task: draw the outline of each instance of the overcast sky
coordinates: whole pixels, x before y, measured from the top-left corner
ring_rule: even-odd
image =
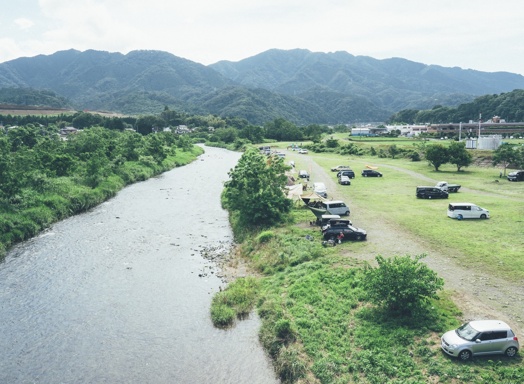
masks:
[[[296,0],[53,0],[12,0],[0,10],[0,63],[20,57],[30,57],[73,48],[82,51],[90,49],[126,53],[132,50],[161,50],[206,65],[222,60],[238,61],[273,48],[284,49],[302,48],[317,52],[347,51],[351,54],[368,56],[378,59],[398,57],[422,63],[492,72],[507,71],[524,75],[524,7],[520,0]]]

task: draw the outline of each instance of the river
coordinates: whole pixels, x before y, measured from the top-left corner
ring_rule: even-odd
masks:
[[[201,255],[202,248],[228,248],[233,239],[227,215],[220,205],[220,195],[228,171],[238,162],[239,154],[221,149],[206,147],[206,153],[189,165],[177,168],[158,177],[127,187],[110,200],[88,212],[59,222],[37,237],[14,247],[0,264],[0,383],[278,383],[270,363],[258,341],[259,320],[254,314],[227,331],[212,327],[209,312],[212,297],[224,284],[217,275],[215,266]]]

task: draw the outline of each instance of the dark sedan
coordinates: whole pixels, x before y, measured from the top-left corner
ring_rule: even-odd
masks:
[[[381,177],[383,176],[382,173],[379,172],[375,170],[368,169],[361,171],[361,175],[365,177]]]
[[[332,240],[337,241],[340,237],[340,233],[344,234],[340,241],[354,240],[359,241],[366,240],[367,235],[366,231],[360,228],[353,227],[352,225],[348,225],[343,227],[335,226],[326,228],[323,232],[323,236],[324,240]]]

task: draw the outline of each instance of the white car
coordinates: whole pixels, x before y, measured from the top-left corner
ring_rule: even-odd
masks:
[[[338,184],[345,185],[351,185],[351,181],[349,177],[347,176],[341,176],[338,181],[340,183]]]
[[[300,154],[307,154],[308,152],[308,150],[306,149],[301,149],[297,152]]]

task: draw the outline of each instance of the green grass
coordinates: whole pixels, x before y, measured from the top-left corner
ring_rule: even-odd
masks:
[[[262,321],[260,340],[273,361],[275,369],[283,382],[358,383],[517,383],[524,382],[524,368],[522,357],[508,358],[501,356],[478,357],[464,364],[441,353],[439,337],[442,333],[459,325],[460,312],[450,298],[452,292],[442,291],[426,310],[410,318],[394,317],[368,302],[362,284],[364,261],[338,256],[339,250],[361,251],[368,247],[366,242],[345,244],[334,248],[317,247],[321,240],[319,228],[304,224],[313,219],[310,210],[298,203],[292,211],[294,225],[286,225],[252,236],[241,244],[242,253],[260,275],[255,301],[251,295],[247,301],[257,308]],[[350,203],[353,219],[357,226],[360,214],[370,222],[384,220],[420,238],[433,248],[452,252],[456,261],[466,267],[482,268],[517,283],[524,277],[524,262],[522,257],[524,225],[524,183],[510,183],[503,179],[498,181],[499,168],[470,167],[458,174],[453,166],[446,165],[437,173],[425,162],[373,157],[338,156],[330,153],[315,154],[309,154],[336,179],[329,169],[332,165],[349,163],[357,174],[350,187],[338,187],[334,195]],[[488,208],[493,217],[488,220],[451,220],[446,215],[447,204],[452,201],[469,201]],[[415,187],[440,180],[461,184],[463,189],[448,200],[420,200],[415,198]],[[368,164],[378,166],[385,176],[381,178],[362,178],[359,171]],[[305,164],[305,157],[291,156],[300,170]],[[230,315],[232,322],[237,317],[236,313]]]
[[[442,166],[442,171],[437,172],[425,162],[413,162],[403,159],[380,159],[376,157],[343,157],[330,154],[314,155],[316,161],[326,169],[333,165],[343,162],[351,164],[357,175],[349,188],[340,188],[336,193],[341,199],[351,201],[352,217],[357,219],[357,212],[367,216],[383,217],[437,247],[453,249],[459,262],[467,266],[485,267],[498,276],[518,282],[524,277],[524,260],[521,256],[524,245],[524,183],[509,182],[505,179],[498,179],[499,170],[493,167],[470,166],[463,172],[456,172],[451,165]],[[421,200],[415,198],[415,189],[417,185],[430,185],[434,183],[418,177],[418,175],[462,185],[460,192],[450,194],[449,199],[435,200]],[[490,220],[469,220],[459,221],[448,218],[446,214],[448,202],[471,202],[490,210]],[[384,177],[380,178],[363,178],[358,173],[368,165],[378,166]],[[337,178],[333,172],[332,177]]]
[[[309,252],[302,246],[306,235],[315,236],[315,242],[319,242],[321,233],[310,228],[296,228],[292,231],[283,227],[272,230],[272,235],[265,234],[263,243],[255,241],[244,245],[243,254],[247,259],[256,261],[255,266],[267,275],[247,282],[241,278],[214,297],[212,309],[212,318],[228,317],[222,326],[227,326],[256,306],[262,321],[260,340],[274,362],[275,369],[283,382],[316,382],[306,380],[313,378],[320,383],[424,383],[428,382],[451,383],[477,383],[480,377],[486,382],[519,382],[524,376],[524,368],[521,357],[512,359],[500,356],[477,358],[467,363],[461,363],[444,355],[440,350],[439,337],[443,332],[458,326],[460,313],[447,292],[441,292],[439,300],[432,301],[426,310],[407,318],[393,316],[382,309],[369,304],[362,283],[364,262],[348,257],[337,256],[336,248],[322,248],[318,257],[312,260],[296,255],[296,259],[304,261],[297,264],[288,263],[285,267],[265,269],[259,262],[273,253],[278,244],[295,245],[297,254]],[[297,208],[292,214],[298,219],[303,212]]]

